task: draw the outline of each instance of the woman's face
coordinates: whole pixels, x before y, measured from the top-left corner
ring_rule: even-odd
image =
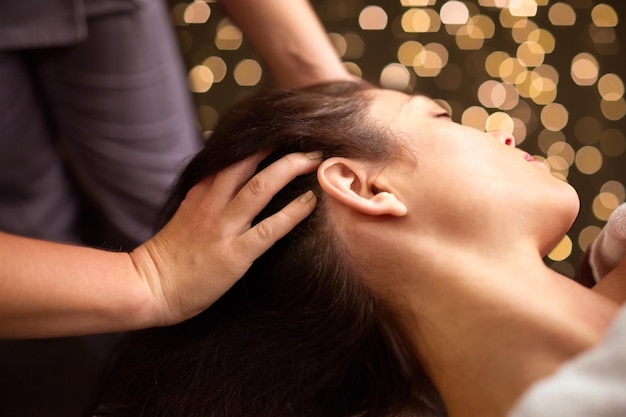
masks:
[[[408,146],[415,156],[415,162],[408,166],[391,165],[388,169],[396,169],[398,191],[417,222],[439,225],[451,233],[466,234],[468,239],[476,239],[477,235],[513,226],[524,232],[545,233],[542,251],[547,252],[570,227],[578,212],[578,197],[571,186],[551,174],[543,162],[536,161],[527,153],[516,148],[514,138],[506,132],[485,132],[452,122],[447,112],[434,101],[424,96],[410,96],[393,90],[376,90],[371,92],[373,99],[369,114]]]

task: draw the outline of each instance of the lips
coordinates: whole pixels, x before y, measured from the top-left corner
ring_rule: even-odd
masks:
[[[524,152],[523,155],[524,159],[527,161],[531,162],[535,161],[535,158],[531,155],[528,153]]]

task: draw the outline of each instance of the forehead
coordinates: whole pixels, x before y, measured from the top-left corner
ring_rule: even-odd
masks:
[[[407,116],[416,117],[429,114],[430,110],[438,110],[442,108],[433,100],[429,97],[421,94],[409,95],[398,91],[381,89],[369,92],[372,98],[370,109],[370,113],[374,118],[388,122],[392,122]]]

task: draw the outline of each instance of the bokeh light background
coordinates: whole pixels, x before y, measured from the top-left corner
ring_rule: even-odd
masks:
[[[312,4],[329,33],[333,43],[350,71],[384,87],[428,94],[449,108],[455,121],[484,130],[504,129],[513,133],[519,146],[547,164],[554,175],[572,184],[582,197],[580,214],[572,230],[546,259],[553,268],[569,276],[573,276],[587,247],[599,232],[613,209],[625,200],[626,168],[626,102],[624,96],[624,22],[619,21],[626,16],[624,0],[597,1],[587,0],[487,0],[469,1],[447,0],[312,0]],[[219,119],[219,115],[240,99],[256,92],[271,83],[271,76],[240,32],[213,0],[170,1],[171,14],[189,71],[189,86],[194,95],[199,122],[204,131],[210,131]]]

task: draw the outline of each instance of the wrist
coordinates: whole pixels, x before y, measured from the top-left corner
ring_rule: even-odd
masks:
[[[149,243],[144,243],[129,253],[124,253],[130,265],[132,277],[133,289],[128,293],[132,298],[132,314],[137,323],[134,327],[138,328],[143,328],[161,326],[171,324],[171,319],[168,320],[168,311],[159,276],[160,276],[157,264],[154,259],[154,250],[151,249]]]

